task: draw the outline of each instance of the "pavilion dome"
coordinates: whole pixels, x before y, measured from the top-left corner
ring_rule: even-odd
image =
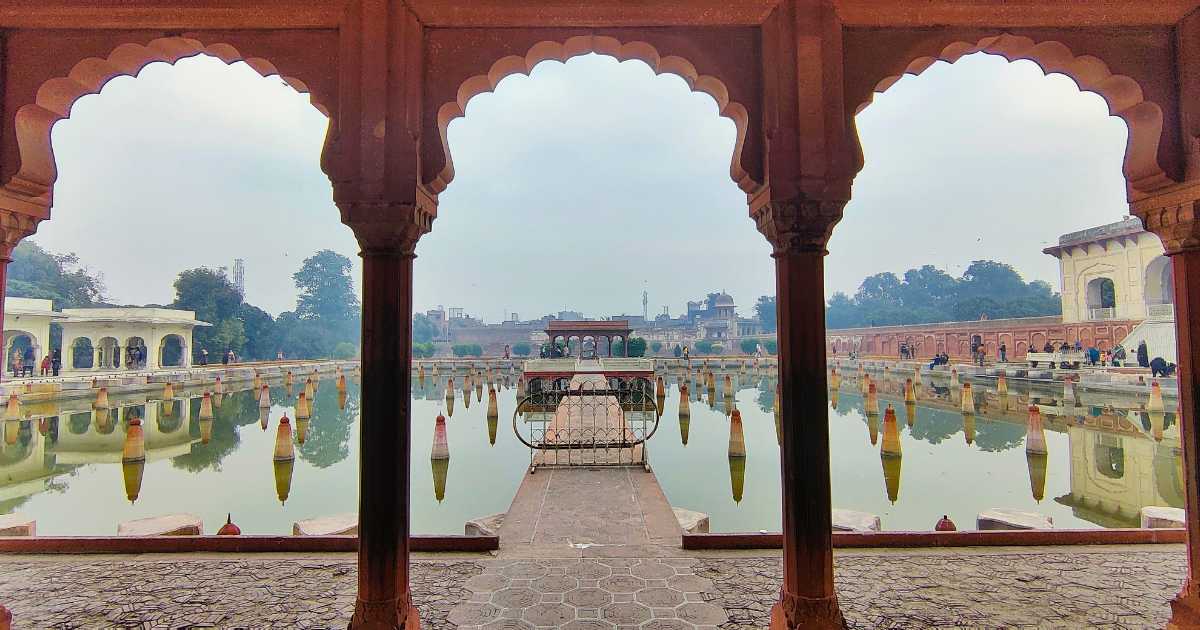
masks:
[[[724,306],[732,307],[736,305],[732,297],[728,294],[722,291],[717,297],[714,303],[715,307],[726,307]]]

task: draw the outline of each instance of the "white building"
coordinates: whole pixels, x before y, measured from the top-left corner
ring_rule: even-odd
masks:
[[[1144,230],[1139,219],[1131,216],[1122,221],[1062,235],[1057,245],[1042,250],[1060,260],[1060,281],[1064,324],[1112,320],[1141,321],[1120,344],[1131,351],[1142,341],[1146,341],[1152,356],[1160,356],[1169,361],[1176,361],[1174,326],[1174,296],[1172,267],[1158,236]]]
[[[11,358],[14,346],[24,350],[27,346],[33,349],[35,367],[50,351],[50,324],[66,318],[63,314],[53,311],[53,304],[51,300],[13,297],[6,297],[5,302],[3,338],[4,338],[4,358],[6,369],[11,369]]]
[[[168,367],[189,367],[191,363],[192,332],[195,327],[212,325],[196,319],[193,311],[158,308],[84,308],[62,310],[63,319],[59,322],[63,330],[63,370],[69,372],[74,371],[132,369],[154,369]],[[134,359],[138,354],[142,359],[135,364]]]

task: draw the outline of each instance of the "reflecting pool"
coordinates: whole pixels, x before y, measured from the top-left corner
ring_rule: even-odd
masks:
[[[36,520],[39,535],[112,535],[119,521],[177,512],[201,515],[208,533],[216,530],[229,512],[245,533],[284,534],[297,520],[357,510],[359,395],[353,380],[342,395],[328,378],[317,385],[308,420],[295,417],[301,387],[270,386],[270,406],[262,407],[251,389],[230,393],[213,401],[212,420],[202,419],[202,391],[182,391],[168,403],[155,397],[112,397],[110,409],[94,410],[90,398],[24,405],[20,420],[5,420],[0,455],[0,514],[18,512]],[[1079,392],[1065,403],[1062,388],[1008,384],[1008,395],[999,396],[993,383],[973,383],[973,414],[963,414],[959,391],[946,376],[924,377],[916,388],[916,405],[904,405],[903,379],[875,373],[880,415],[868,414],[858,379],[844,377],[829,410],[834,506],[880,515],[884,529],[931,529],[941,514],[949,514],[961,528],[973,528],[976,513],[997,507],[1036,511],[1052,517],[1058,528],[1137,527],[1137,510],[1144,505],[1184,506],[1178,425],[1174,413],[1148,413],[1145,399]],[[698,371],[662,370],[667,390],[657,432],[647,445],[647,457],[672,505],[709,513],[713,531],[779,530],[779,460],[775,406],[776,378],[772,372],[747,369],[718,371],[716,390],[706,392]],[[459,371],[450,397],[446,396],[449,374],[413,379],[412,519],[414,533],[461,533],[466,519],[506,511],[532,457],[513,434],[517,373],[496,374],[497,414],[489,419],[487,385],[463,389],[467,373]],[[145,463],[121,462],[133,417],[142,421]],[[280,417],[291,418],[294,461],[275,462]],[[746,457],[728,457],[732,409],[742,417]],[[449,460],[429,459],[438,414],[445,414]],[[1038,408],[1044,431],[1034,431],[1035,448],[1026,452],[1029,406]],[[688,382],[690,418],[679,418],[681,382]],[[723,376],[730,375],[732,396],[724,395]],[[887,404],[894,406],[895,422],[885,419]]]

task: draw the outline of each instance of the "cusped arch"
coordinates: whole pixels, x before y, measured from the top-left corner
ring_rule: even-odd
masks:
[[[328,118],[329,108],[316,100],[306,84],[298,78],[283,75],[269,60],[256,57],[246,57],[231,45],[221,43],[206,45],[195,39],[183,37],[165,37],[153,40],[148,44],[127,43],[117,46],[106,58],[90,57],[78,62],[65,76],[49,79],[39,87],[33,102],[19,107],[15,114],[15,134],[20,160],[19,169],[3,188],[36,200],[49,208],[57,172],[51,140],[53,124],[70,117],[74,103],[84,96],[99,93],[108,82],[120,76],[137,77],[144,67],[160,61],[173,65],[183,59],[205,54],[229,64],[244,62],[262,76],[278,76],[299,93],[308,94],[313,105]]]
[[[1103,60],[1091,55],[1076,55],[1063,43],[1052,40],[1038,42],[1028,37],[1005,33],[985,38],[973,43],[959,40],[948,44],[936,56],[922,56],[912,60],[902,72],[885,77],[875,83],[874,94],[883,93],[905,75],[918,76],[938,61],[954,63],[966,55],[981,52],[1000,56],[1011,62],[1025,60],[1035,63],[1047,74],[1059,73],[1070,77],[1081,90],[1097,94],[1106,101],[1110,115],[1120,117],[1128,125],[1128,136],[1123,171],[1129,185],[1134,191],[1149,192],[1174,183],[1159,162],[1159,151],[1164,125],[1164,115],[1160,105],[1146,100],[1141,86],[1130,76],[1114,74]],[[857,115],[874,100],[872,95],[854,109]]]
[[[622,42],[610,36],[583,35],[569,38],[562,42],[542,41],[534,44],[524,56],[508,55],[494,62],[487,73],[471,76],[460,85],[455,100],[441,104],[437,113],[439,137],[444,155],[444,166],[426,185],[435,196],[445,190],[455,175],[447,134],[449,124],[456,118],[464,117],[467,104],[476,95],[493,92],[502,79],[515,74],[529,75],[538,63],[552,60],[565,63],[572,58],[593,53],[614,57],[620,62],[635,60],[643,61],[658,75],[669,73],[681,77],[693,91],[705,93],[716,101],[720,115],[733,121],[736,128],[736,137],[730,167],[730,176],[740,189],[750,195],[762,187],[742,165],[742,155],[749,123],[749,112],[743,104],[731,100],[728,88],[719,78],[700,73],[691,62],[677,55],[662,56],[653,45],[643,41]]]

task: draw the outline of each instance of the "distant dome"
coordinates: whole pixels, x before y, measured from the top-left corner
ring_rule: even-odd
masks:
[[[727,306],[735,306],[735,303],[732,297],[726,293],[721,292],[717,297],[714,304],[718,307]]]

